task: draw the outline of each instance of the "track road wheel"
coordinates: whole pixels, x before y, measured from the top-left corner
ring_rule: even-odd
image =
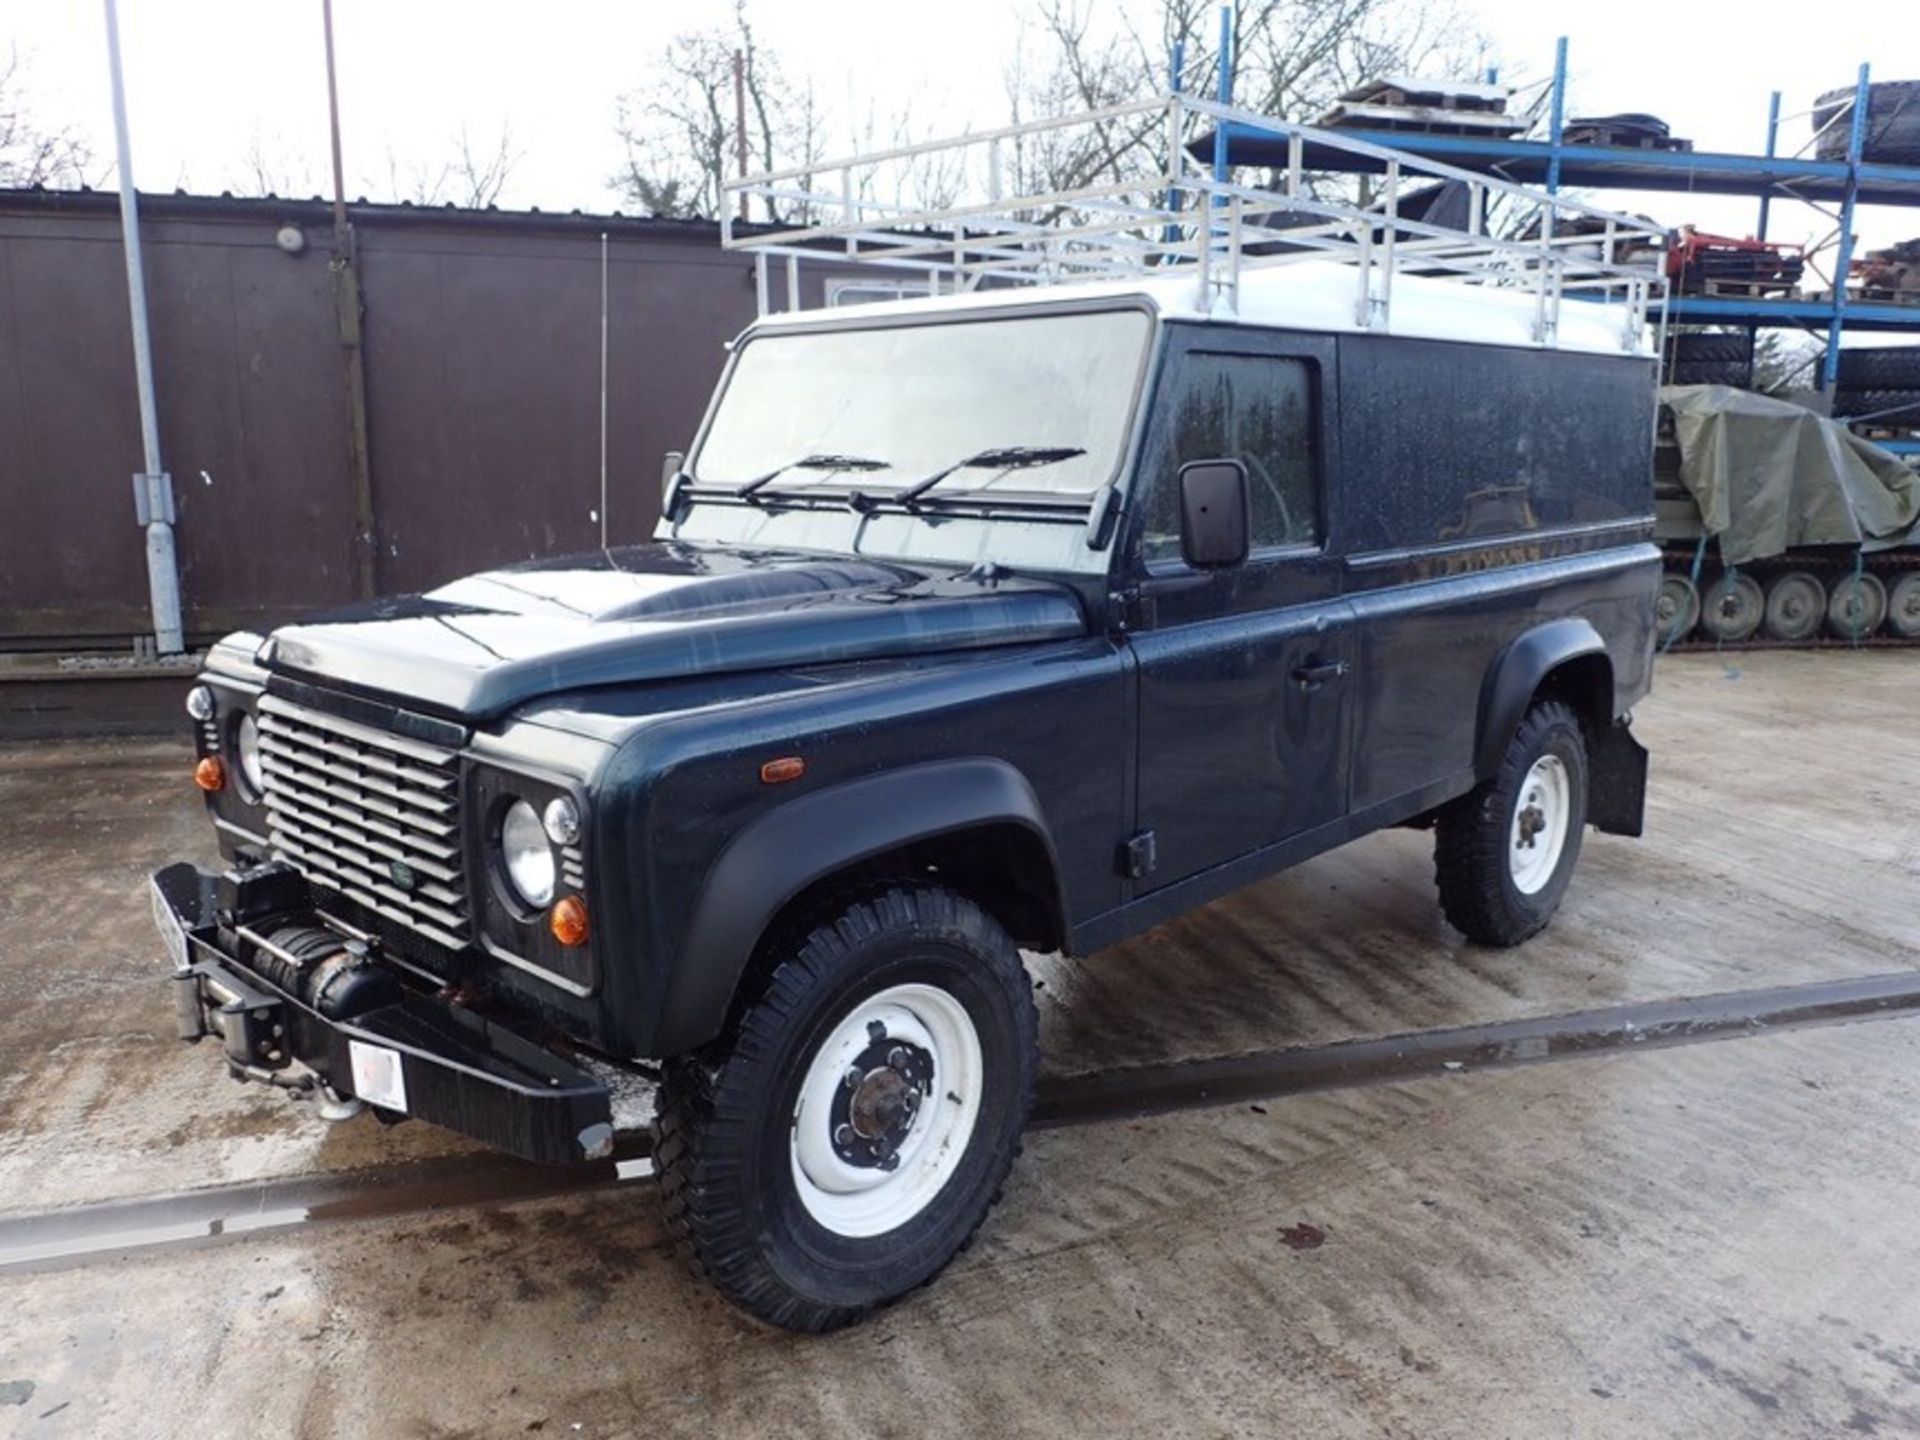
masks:
[[[1774,578],[1767,587],[1763,628],[1768,637],[1783,641],[1802,641],[1814,638],[1818,633],[1825,617],[1828,600],[1826,589],[1817,576],[1806,572],[1792,572]]]
[[[1878,629],[1888,613],[1888,595],[1880,579],[1871,573],[1848,574],[1835,582],[1831,589],[1826,618],[1829,631],[1839,638],[1853,640],[1867,638]]]
[[[1686,574],[1670,573],[1663,576],[1656,599],[1656,624],[1659,643],[1664,646],[1686,638],[1698,623],[1701,613],[1701,599],[1695,583]]]
[[[848,900],[782,952],[721,1038],[702,1052],[671,1062],[664,1077],[656,1154],[668,1227],[691,1261],[729,1300],[764,1321],[793,1330],[823,1332],[849,1323],[931,1280],[970,1239],[997,1198],[1019,1147],[1037,1072],[1036,1018],[1028,978],[1011,937],[975,903],[942,888],[906,883]]]
[[[1588,800],[1588,764],[1584,735],[1575,713],[1561,701],[1540,701],[1532,706],[1509,742],[1493,776],[1441,812],[1436,825],[1436,875],[1442,908],[1448,920],[1471,940],[1493,947],[1512,947],[1537,933],[1551,920],[1567,888],[1580,851]]]
[[[1920,639],[1920,570],[1901,575],[1895,582],[1889,594],[1886,624],[1892,634],[1907,640]]]
[[[1720,577],[1702,598],[1700,627],[1707,637],[1719,643],[1738,643],[1747,640],[1759,629],[1765,613],[1765,600],[1760,585],[1750,576],[1737,572],[1728,572]]]

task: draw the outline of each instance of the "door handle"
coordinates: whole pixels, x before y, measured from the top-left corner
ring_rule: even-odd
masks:
[[[1305,690],[1317,689],[1326,682],[1343,677],[1348,671],[1348,662],[1343,659],[1328,661],[1311,661],[1291,671],[1292,678]]]

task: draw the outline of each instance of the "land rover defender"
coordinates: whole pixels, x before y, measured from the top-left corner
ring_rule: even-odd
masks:
[[[153,878],[181,1034],[218,1039],[231,1074],[310,1094],[328,1111],[419,1117],[540,1162],[603,1158],[615,1145],[608,1067],[636,1067],[659,1081],[653,1150],[667,1222],[697,1267],[732,1301],[771,1323],[814,1331],[845,1323],[933,1278],[983,1222],[1012,1166],[1036,1086],[1036,1013],[1021,951],[1088,953],[1385,825],[1431,828],[1441,908],[1471,942],[1514,946],[1549,923],[1571,882],[1586,828],[1639,834],[1647,767],[1628,714],[1649,687],[1660,554],[1651,543],[1655,370],[1642,342],[1647,280],[1615,256],[1622,217],[1599,216],[1567,246],[1548,223],[1527,243],[1490,235],[1477,191],[1461,236],[1375,210],[1228,251],[1259,212],[1214,167],[1203,223],[1154,186],[1126,246],[1173,236],[1145,274],[767,316],[735,343],[699,434],[666,485],[654,543],[520,565],[213,646],[189,697],[199,782],[227,864],[219,875],[176,863]],[[1066,253],[1022,220],[998,230],[958,284]],[[1330,207],[1298,186],[1299,155],[1347,142],[1271,123],[1294,147],[1285,204]],[[1350,245],[1352,265],[1305,255],[1305,243]],[[849,197],[848,251],[872,238]],[[1400,241],[1418,263],[1381,266]]]

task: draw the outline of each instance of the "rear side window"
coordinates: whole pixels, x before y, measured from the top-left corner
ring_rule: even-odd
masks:
[[[1147,491],[1144,555],[1148,561],[1179,557],[1178,471],[1182,465],[1195,460],[1240,459],[1248,470],[1253,549],[1316,544],[1319,540],[1319,493],[1314,461],[1313,386],[1309,363],[1296,359],[1190,352],[1180,361],[1179,372],[1162,398],[1140,474]]]

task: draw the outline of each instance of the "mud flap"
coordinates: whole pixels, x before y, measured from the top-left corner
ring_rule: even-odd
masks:
[[[1588,821],[1604,833],[1638,837],[1643,833],[1645,795],[1649,761],[1648,751],[1633,737],[1628,721],[1621,720],[1591,737],[1593,744],[1590,763]]]

